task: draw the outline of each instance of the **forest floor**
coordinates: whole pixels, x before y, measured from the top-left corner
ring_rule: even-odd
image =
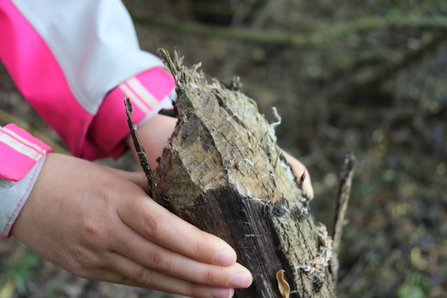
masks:
[[[341,246],[338,297],[447,298],[447,164],[447,87],[446,46],[417,62],[378,87],[364,89],[345,97],[336,92],[346,73],[332,69],[326,53],[342,53],[344,48],[326,48],[321,51],[246,44],[209,37],[176,34],[168,29],[138,25],[137,29],[142,49],[155,53],[160,46],[171,51],[174,47],[185,55],[186,66],[202,61],[204,72],[226,81],[234,74],[239,75],[244,85],[242,91],[255,100],[268,119],[272,118],[271,107],[276,106],[283,120],[277,131],[279,145],[300,159],[309,168],[315,192],[315,200],[310,204],[315,218],[332,228],[335,193],[345,155],[353,151],[358,160],[348,212]],[[14,238],[0,241],[0,298],[100,298],[172,298],[176,296],[146,290],[81,279],[37,257]],[[0,110],[8,115],[0,115],[0,126],[10,122],[22,122],[47,137],[58,146],[65,148],[59,137],[43,121],[20,95],[4,68],[0,65]],[[116,162],[100,161],[113,166],[127,169],[130,158],[126,157]],[[9,290],[8,277],[17,280],[10,296],[5,294]]]

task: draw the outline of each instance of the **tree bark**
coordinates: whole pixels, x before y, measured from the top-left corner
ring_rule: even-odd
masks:
[[[308,200],[296,183],[296,178],[277,144],[274,129],[281,119],[270,125],[258,111],[256,103],[237,90],[239,82],[235,78],[228,87],[216,80],[207,81],[203,73],[198,71],[198,65],[190,69],[183,66],[178,56],[172,61],[166,51],[160,51],[176,80],[178,99],[175,105],[179,120],[169,144],[164,151],[156,172],[156,178],[161,199],[160,203],[177,215],[203,230],[219,236],[236,250],[239,262],[248,268],[254,276],[253,284],[247,289],[235,291],[235,297],[271,298],[276,297],[335,297],[333,277],[328,265],[332,252],[332,240],[328,236],[324,225],[316,223],[309,213]],[[284,287],[284,279],[290,286],[290,295]],[[285,271],[283,280],[281,270]]]

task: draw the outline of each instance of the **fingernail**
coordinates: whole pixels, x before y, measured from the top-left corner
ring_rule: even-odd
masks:
[[[307,194],[310,199],[311,200],[312,200],[314,196],[314,192],[311,181],[310,180],[306,180],[308,181],[303,184],[305,184],[304,187],[307,191]]]
[[[234,291],[234,289],[228,288],[213,288],[212,290],[211,288],[210,294],[212,298],[229,298],[233,297]]]
[[[236,257],[234,252],[227,250],[222,250],[217,252],[216,257],[215,259],[217,264],[224,266],[228,266],[233,265],[236,261]]]
[[[308,196],[311,201],[314,197],[314,191],[312,186],[309,182],[308,189]]]
[[[239,288],[245,288],[251,285],[252,279],[251,275],[246,273],[237,273],[233,275],[232,274],[229,285],[230,287]]]

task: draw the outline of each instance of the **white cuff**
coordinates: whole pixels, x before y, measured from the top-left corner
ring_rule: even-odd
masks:
[[[40,161],[36,163],[24,178],[17,182],[13,182],[6,180],[0,179],[0,236],[7,238],[10,236],[10,232],[13,225],[28,198],[31,191],[40,172],[46,156],[44,156]]]

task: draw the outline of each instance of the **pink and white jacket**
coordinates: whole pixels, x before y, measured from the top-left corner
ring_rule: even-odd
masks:
[[[119,158],[127,149],[123,141],[128,132],[123,102],[123,93],[130,98],[134,107],[133,118],[138,123],[155,116],[160,109],[172,107],[170,97],[174,92],[174,82],[172,76],[164,70],[162,62],[155,56],[140,49],[132,21],[122,2],[118,0],[0,0],[0,58],[22,94],[47,123],[51,125],[66,143],[73,155],[90,160],[106,157]],[[0,129],[0,236],[7,237],[34,184],[44,161],[45,154],[52,149],[11,123]]]

